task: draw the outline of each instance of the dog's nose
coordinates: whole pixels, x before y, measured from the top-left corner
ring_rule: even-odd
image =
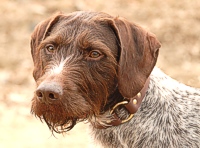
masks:
[[[38,87],[36,91],[36,95],[38,99],[39,100],[46,103],[51,103],[53,101],[60,99],[62,94],[62,88],[58,83],[54,82],[44,82],[42,83],[38,86]]]

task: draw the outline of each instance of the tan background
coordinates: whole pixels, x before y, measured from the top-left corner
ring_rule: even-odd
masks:
[[[49,0],[1,0],[0,5],[0,148],[44,148],[81,147],[83,148],[88,147],[88,137],[86,134],[86,124],[77,124],[76,128],[64,136],[60,135],[56,135],[57,139],[52,136],[46,125],[41,123],[40,121],[30,114],[31,99],[34,91],[35,85],[32,76],[33,63],[31,59],[29,43],[30,39],[30,35],[35,25],[42,20],[48,17],[56,11],[60,10],[67,13],[79,10],[88,10],[103,11],[111,14],[115,16],[122,16],[141,25],[155,34],[162,43],[159,59],[157,65],[170,76],[180,81],[192,86],[200,87],[200,0],[123,0],[87,0],[83,1],[75,0],[57,0],[53,1]]]

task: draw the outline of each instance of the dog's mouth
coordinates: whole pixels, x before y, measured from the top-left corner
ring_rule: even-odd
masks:
[[[67,109],[66,108],[61,102],[54,104],[48,104],[38,102],[33,100],[31,111],[31,112],[43,122],[44,121],[52,132],[61,133],[62,133],[66,132],[70,130],[79,122],[84,121],[88,119],[89,113],[85,113],[74,115]]]

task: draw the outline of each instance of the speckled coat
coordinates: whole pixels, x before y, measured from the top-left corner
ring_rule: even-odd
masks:
[[[200,89],[192,88],[180,83],[166,75],[162,71],[155,67],[150,76],[150,82],[148,90],[140,108],[134,116],[130,121],[124,124],[117,126],[110,127],[106,129],[98,129],[91,127],[95,142],[106,148],[145,148],[149,147],[154,148],[200,148]]]
[[[164,74],[153,66],[155,66],[161,45],[156,36],[134,23],[130,22],[124,18],[111,16],[105,13],[99,12],[86,12],[82,11],[72,13],[67,15],[59,13],[43,21],[37,25],[31,37],[31,51],[34,64],[33,74],[37,87],[32,100],[31,112],[47,124],[50,130],[55,132],[62,133],[70,130],[79,122],[87,120],[92,123],[108,118],[107,113],[115,104],[121,101],[125,98],[131,98],[137,95],[141,91],[150,75],[150,84],[142,103],[139,109],[131,120],[124,124],[104,129],[92,129],[94,139],[106,148],[136,148],[153,147],[165,148],[200,147],[200,90],[186,86],[177,82]],[[128,116],[125,110],[120,110],[121,116]],[[94,122],[93,117],[99,118]]]

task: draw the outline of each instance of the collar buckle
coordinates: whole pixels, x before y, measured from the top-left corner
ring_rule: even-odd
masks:
[[[121,124],[125,123],[132,119],[134,115],[138,110],[141,105],[142,101],[145,96],[150,82],[150,78],[148,78],[144,86],[140,92],[135,96],[131,98],[124,98],[126,99],[120,102],[115,105],[114,106],[110,111],[110,115],[113,116],[113,120],[112,121],[108,121],[106,122],[106,126],[104,125],[99,125],[94,127],[99,128],[107,128],[113,126],[117,126]],[[114,111],[119,107],[121,106],[124,106],[127,110],[129,112],[129,116],[125,119],[120,119],[116,112]]]
[[[122,101],[122,102],[117,103],[112,109],[110,112],[111,116],[113,114],[116,108],[122,105],[126,106],[126,105],[130,103],[131,102],[126,101]],[[130,120],[131,119],[133,119],[131,118],[135,115],[131,113],[127,119],[125,119],[121,120],[120,124],[122,124]],[[118,121],[119,118],[115,112],[115,116],[114,114],[115,118],[115,120],[113,122],[115,121],[119,122]],[[118,119],[116,120],[117,117]],[[112,122],[111,123],[114,124]]]

